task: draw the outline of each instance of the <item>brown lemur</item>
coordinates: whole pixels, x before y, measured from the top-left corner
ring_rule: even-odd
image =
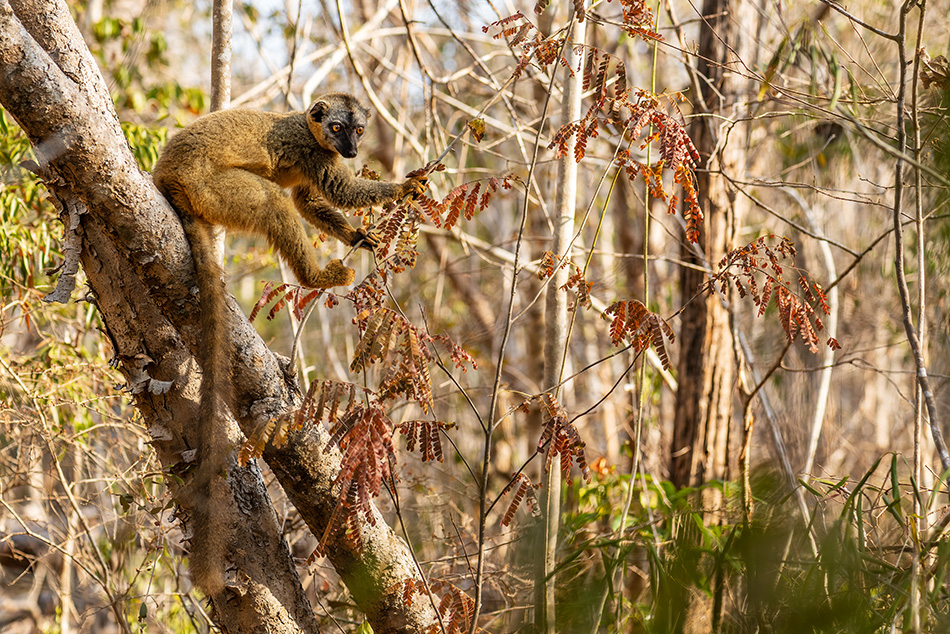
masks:
[[[215,256],[213,226],[266,237],[304,287],[325,288],[352,284],[356,275],[337,258],[321,269],[315,248],[307,236],[300,217],[346,244],[371,249],[377,244],[373,234],[352,227],[339,208],[350,209],[374,206],[424,192],[427,177],[417,175],[401,183],[366,180],[356,177],[342,160],[355,157],[370,113],[352,95],[331,92],[316,99],[307,111],[282,114],[239,109],[219,111],[203,116],[176,134],[165,146],[152,172],[154,183],[179,214],[191,247],[196,270],[201,316],[201,383],[198,465],[194,481],[185,494],[195,498],[190,566],[195,583],[210,595],[224,588],[224,569],[230,531],[227,526],[228,492],[220,476],[231,448],[226,437],[223,408],[232,408],[230,357],[225,329],[226,293],[223,268]],[[207,495],[208,500],[198,500],[196,495]]]

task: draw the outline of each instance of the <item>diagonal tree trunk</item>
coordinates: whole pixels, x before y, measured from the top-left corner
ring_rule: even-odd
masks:
[[[178,219],[144,173],[139,170],[122,135],[109,94],[64,2],[16,1],[0,0],[0,101],[31,138],[43,174],[58,199],[75,212],[77,247],[118,361],[136,393],[136,401],[167,469],[182,463],[184,450],[195,447],[195,402],[198,307],[192,293],[194,269]],[[257,468],[231,469],[228,479],[238,503],[232,511],[239,520],[231,572],[235,583],[214,600],[218,623],[227,632],[316,632],[316,625]],[[363,525],[363,550],[357,554],[343,539],[329,545],[329,557],[376,632],[421,632],[435,622],[434,611],[423,597],[406,606],[401,591],[405,580],[421,581],[408,548],[381,519],[373,526]],[[235,352],[233,379],[238,422],[245,435],[300,404],[300,392],[284,371],[288,367],[269,351],[232,299],[228,327]],[[266,448],[264,457],[313,533],[321,536],[336,502],[330,486],[339,468],[339,454],[323,451],[326,435],[321,428],[301,430],[282,449]]]

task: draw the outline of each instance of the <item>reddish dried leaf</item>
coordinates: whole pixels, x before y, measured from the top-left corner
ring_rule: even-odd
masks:
[[[288,288],[289,284],[284,283],[274,287],[272,282],[265,282],[260,298],[253,308],[249,317],[249,321],[253,321],[261,309],[278,295]]]

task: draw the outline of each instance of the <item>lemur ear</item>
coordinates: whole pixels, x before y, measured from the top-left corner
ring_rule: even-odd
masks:
[[[321,122],[329,107],[327,103],[323,101],[316,101],[311,107],[309,113],[310,118],[315,122]]]

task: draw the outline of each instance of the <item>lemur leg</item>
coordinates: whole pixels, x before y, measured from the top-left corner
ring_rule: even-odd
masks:
[[[348,245],[353,245],[357,238],[357,233],[341,211],[329,204],[323,196],[314,188],[307,185],[301,185],[293,188],[292,197],[294,204],[301,215],[313,226],[333,236]]]
[[[317,254],[289,197],[280,186],[243,169],[233,168],[216,173],[215,177],[188,194],[201,198],[194,201],[193,208],[203,210],[202,217],[212,223],[221,225],[228,229],[266,236],[272,246],[291,269],[301,285],[314,288],[324,288],[352,284],[356,274],[337,260],[330,261],[325,268],[320,266]],[[235,192],[241,192],[241,197],[235,197]]]

